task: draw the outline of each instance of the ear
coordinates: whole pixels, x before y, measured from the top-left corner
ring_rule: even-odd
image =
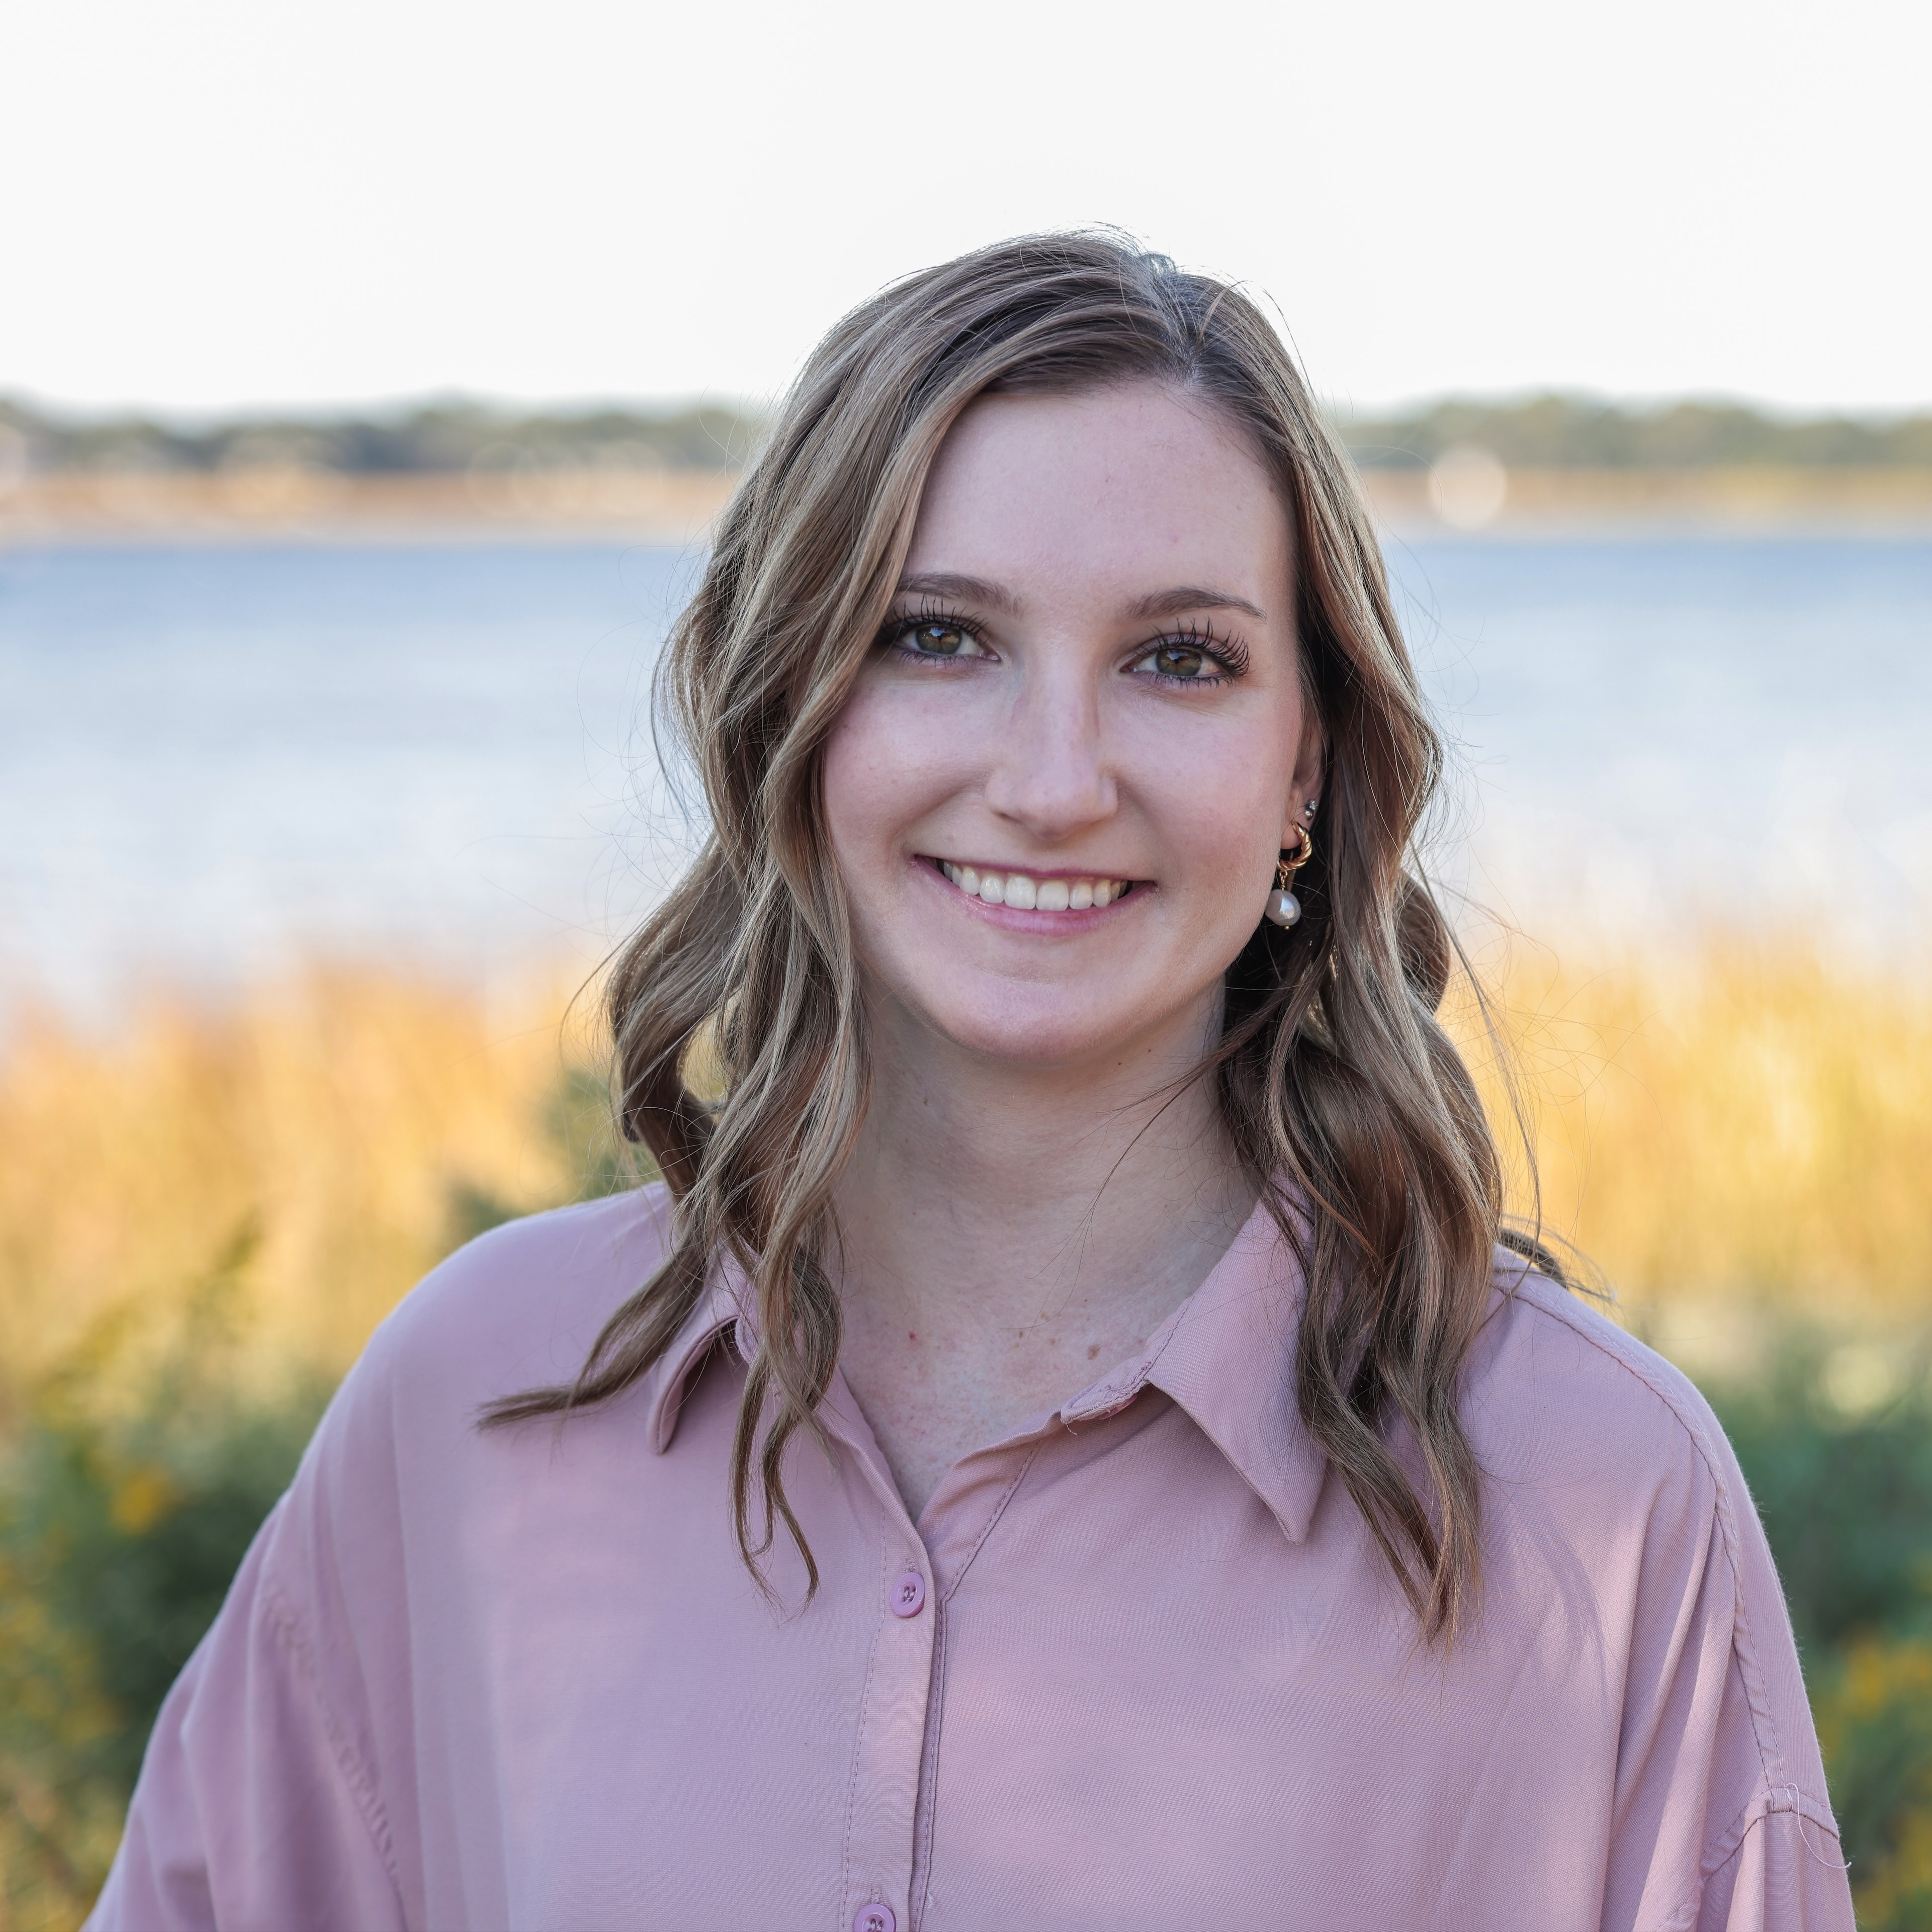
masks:
[[[1327,776],[1327,750],[1325,735],[1311,706],[1304,711],[1300,740],[1283,820],[1281,848],[1285,850],[1299,844],[1299,832],[1308,823],[1303,808],[1310,800],[1319,799]]]

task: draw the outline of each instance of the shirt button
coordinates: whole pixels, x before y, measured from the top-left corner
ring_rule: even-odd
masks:
[[[902,1618],[910,1618],[920,1613],[926,1600],[926,1584],[922,1573],[910,1568],[900,1576],[893,1587],[891,1598],[892,1612]],[[890,1913],[882,1924],[882,1932],[894,1932]],[[873,1932],[873,1928],[864,1927],[861,1932]]]
[[[853,1921],[854,1932],[896,1932],[896,1918],[890,1907],[883,1904],[874,1903],[862,1906]]]

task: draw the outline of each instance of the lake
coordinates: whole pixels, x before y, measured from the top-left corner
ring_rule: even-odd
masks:
[[[313,956],[407,956],[471,975],[513,973],[540,958],[592,965],[675,873],[688,835],[657,778],[645,706],[650,666],[697,556],[620,543],[73,546],[0,551],[0,985],[98,1012],[131,982],[232,981]],[[1429,849],[1447,886],[1530,932],[1651,946],[1723,924],[1881,956],[1923,943],[1932,885],[1932,542],[1874,538],[1604,538],[1391,541],[1389,554],[1414,651],[1454,748],[1452,782]]]

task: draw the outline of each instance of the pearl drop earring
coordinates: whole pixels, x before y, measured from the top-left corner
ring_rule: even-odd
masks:
[[[1276,885],[1269,893],[1264,904],[1264,915],[1270,922],[1285,928],[1293,926],[1302,916],[1301,902],[1290,888],[1294,876],[1312,858],[1313,849],[1312,836],[1305,826],[1297,828],[1300,843],[1293,858],[1285,855],[1278,860]]]

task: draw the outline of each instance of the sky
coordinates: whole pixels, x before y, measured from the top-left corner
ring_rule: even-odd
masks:
[[[893,276],[1004,234],[1106,221],[1272,298],[1320,392],[1364,409],[1443,393],[1572,387],[1634,398],[1720,393],[1796,410],[1932,405],[1932,144],[1924,133],[1932,11],[1924,1],[1401,0],[1151,6],[1039,0],[946,5],[464,0],[10,0],[0,41],[0,177],[10,184],[0,254],[0,391],[91,408],[132,404],[189,415],[248,406],[364,405],[453,391],[511,400],[774,394],[839,313]]]

